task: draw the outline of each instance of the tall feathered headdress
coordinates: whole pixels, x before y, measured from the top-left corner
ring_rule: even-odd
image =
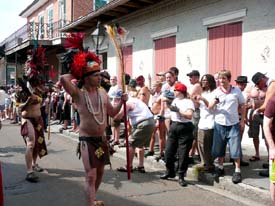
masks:
[[[62,62],[66,69],[65,73],[71,72],[71,73],[76,79],[80,79],[93,73],[97,71],[100,71],[100,66],[101,62],[97,55],[92,52],[88,51],[83,46],[83,41],[85,34],[83,33],[72,33],[67,36],[65,45],[63,46],[68,50],[65,54],[62,59]]]
[[[38,48],[28,51],[28,58],[25,64],[25,76],[31,85],[33,86],[33,84],[38,85],[42,83],[43,83],[44,67],[44,66],[46,62],[45,53],[46,49],[42,47],[36,47]]]

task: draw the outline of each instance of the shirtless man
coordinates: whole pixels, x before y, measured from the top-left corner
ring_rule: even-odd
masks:
[[[115,106],[112,105],[105,90],[99,88],[101,80],[100,71],[99,60],[95,58],[96,59],[89,59],[86,65],[81,68],[83,84],[83,91],[71,83],[72,75],[70,74],[65,74],[61,76],[60,80],[64,88],[72,97],[77,106],[80,117],[79,133],[80,147],[81,154],[86,176],[87,191],[88,197],[88,205],[90,206],[99,205],[99,201],[96,201],[96,194],[102,180],[105,165],[110,163],[106,137],[105,136],[105,129],[107,125],[107,114],[112,117],[113,117],[120,111],[123,101],[121,101]],[[126,101],[126,94],[121,97]]]
[[[158,132],[159,144],[159,149],[160,153],[158,157],[154,158],[158,161],[161,159],[164,160],[164,152],[166,139],[165,122],[164,124],[165,118],[158,115],[160,113],[161,107],[161,97],[162,99],[161,92],[162,82],[158,81],[155,81],[153,85],[153,90],[152,88],[153,93],[152,98],[153,98],[152,103],[152,108],[151,106],[152,113],[153,113],[156,120],[156,122],[153,134],[152,135],[150,143],[149,150],[145,155],[145,157],[149,156],[153,156],[155,154],[154,150],[156,133]]]
[[[151,93],[150,92],[149,88],[144,84],[145,80],[143,76],[142,75],[136,78],[137,87],[138,85],[140,88],[140,90],[138,90],[137,97],[138,98],[141,100],[148,106],[148,105],[150,98]]]
[[[252,80],[253,82],[258,89],[262,91],[266,90],[265,97],[264,101],[263,102],[257,109],[255,109],[252,115],[252,118],[254,118],[260,115],[264,115],[262,114],[266,111],[265,110],[267,103],[271,97],[275,96],[275,81],[264,74],[260,72],[257,72],[253,75]],[[268,178],[268,170],[264,171],[262,171],[258,173],[262,176],[267,176]],[[268,164],[263,164],[263,167],[268,169]],[[266,145],[268,148],[267,144]]]
[[[196,97],[196,96],[200,96],[202,92],[202,89],[200,83],[200,74],[198,70],[192,70],[191,72],[186,75],[188,76],[191,84],[191,85],[188,89],[188,93],[193,101],[195,106],[195,111],[193,112],[193,116],[192,120],[194,127],[193,133],[194,139],[192,147],[190,151],[189,156],[192,163],[193,161],[193,159],[192,159],[198,147],[197,137],[198,129],[198,125],[200,117],[200,114],[199,105],[195,99],[192,99]]]
[[[41,158],[47,155],[47,150],[45,142],[43,127],[43,122],[40,109],[42,102],[42,97],[43,89],[41,85],[35,85],[31,84],[32,88],[31,94],[24,103],[22,97],[20,102],[21,102],[19,106],[19,110],[21,110],[21,119],[22,117],[21,124],[22,122],[21,130],[21,134],[24,138],[26,145],[26,149],[25,158],[26,162],[27,172],[26,180],[30,182],[38,182],[38,176],[34,173],[43,171],[43,169],[39,167],[36,162],[38,156]],[[20,91],[23,92],[25,91]]]
[[[265,139],[265,137],[263,131],[263,114],[257,114],[252,118],[254,111],[260,107],[263,103],[265,99],[266,88],[263,88],[263,90],[261,90],[255,86],[252,86],[250,89],[248,98],[249,100],[248,104],[251,110],[250,111],[248,121],[248,127],[249,125],[248,134],[249,138],[253,138],[253,142],[255,150],[255,155],[254,155],[249,159],[251,162],[260,160],[259,145],[259,140],[260,128],[262,128],[262,138]]]

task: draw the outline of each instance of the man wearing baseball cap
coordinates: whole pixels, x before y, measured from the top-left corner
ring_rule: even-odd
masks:
[[[255,85],[255,86],[259,88],[259,90],[264,91],[266,90],[265,98],[263,103],[261,106],[254,110],[252,117],[253,119],[255,116],[259,116],[262,115],[265,111],[266,106],[268,101],[274,96],[275,96],[275,81],[272,79],[266,76],[267,75],[260,72],[256,72],[252,77],[252,80]],[[264,176],[268,177],[269,175],[269,170],[268,170],[258,173],[262,176]],[[268,166],[264,163],[263,166],[264,168]]]
[[[264,74],[260,72],[256,72],[253,76],[252,79],[253,83],[261,90],[265,90],[263,89],[267,88],[266,93],[266,95],[264,103],[256,110],[255,109],[255,113],[260,112],[258,113],[263,113],[265,109],[267,103],[269,99],[273,96],[275,96],[275,81],[272,79],[268,77]]]

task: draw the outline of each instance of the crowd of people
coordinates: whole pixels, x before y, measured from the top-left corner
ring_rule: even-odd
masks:
[[[250,165],[244,161],[242,152],[241,143],[245,125],[248,127],[248,136],[253,139],[255,154],[249,160],[250,162],[259,161],[261,157],[259,151],[260,135],[265,141],[267,150],[274,151],[274,128],[269,125],[273,123],[272,111],[275,91],[273,80],[258,71],[252,78],[253,84],[247,86],[248,80],[246,76],[238,76],[233,86],[230,70],[221,70],[216,75],[205,74],[200,77],[199,71],[194,70],[187,74],[190,81],[189,87],[178,80],[178,71],[176,67],[172,67],[168,71],[157,74],[157,80],[153,81],[152,85],[145,85],[145,79],[142,75],[136,78],[131,78],[128,74],[126,78],[128,99],[126,103],[127,119],[129,131],[130,165],[131,171],[145,172],[144,163],[144,158],[156,155],[154,151],[156,138],[158,138],[159,155],[154,159],[164,161],[166,166],[166,173],[160,176],[161,179],[174,178],[178,172],[180,186],[188,186],[184,179],[189,164],[194,162],[193,157],[199,156],[200,165],[204,171],[214,174],[217,178],[224,175],[224,163],[227,149],[229,149],[229,155],[235,166],[235,170],[232,176],[232,182],[236,184],[242,182],[241,167]],[[85,168],[89,159],[84,142],[89,142],[86,137],[99,136],[93,132],[106,133],[105,127],[111,129],[109,141],[112,147],[116,145],[125,146],[123,135],[122,124],[125,120],[123,106],[121,106],[121,98],[123,94],[117,82],[117,76],[104,75],[96,70],[99,81],[105,81],[106,98],[98,93],[95,99],[110,102],[111,108],[120,108],[113,112],[107,112],[110,116],[105,121],[104,125],[100,131],[86,131],[80,126],[87,117],[89,111],[93,115],[96,125],[102,125],[103,119],[98,118],[96,113],[101,108],[93,108],[93,102],[86,102],[88,97],[84,95],[83,104],[75,97],[72,88],[77,88],[79,82],[75,79],[62,77],[60,82],[54,83],[48,82],[41,91],[33,85],[33,92],[41,93],[31,98],[22,105],[18,100],[22,87],[18,85],[14,87],[0,89],[0,102],[1,120],[9,119],[11,124],[18,123],[25,125],[34,125],[38,124],[33,119],[37,118],[46,133],[49,120],[55,120],[62,125],[62,130],[68,129],[71,124],[71,131],[80,132],[81,152],[84,156],[83,163]],[[26,179],[31,182],[38,182],[38,177],[33,171],[43,171],[36,162],[37,156],[31,157],[35,143],[33,139],[37,131],[27,128],[28,133],[24,134],[24,129],[21,130],[27,145],[26,161],[28,172]],[[269,176],[268,163],[262,166],[268,170],[261,172],[261,176]],[[136,153],[139,159],[137,167],[133,167],[133,160]],[[127,172],[127,166],[122,166],[116,169],[121,172]],[[83,108],[86,104],[92,106],[88,112]],[[88,185],[90,181],[89,177],[94,174],[88,172],[87,177]],[[47,150],[44,144],[44,153],[39,156],[47,155]],[[270,152],[270,158],[274,158],[274,153]],[[268,111],[265,115],[265,110],[268,105]],[[100,84],[92,87],[98,88]],[[31,106],[25,103],[29,101]],[[271,128],[270,133],[267,128]]]
[[[145,174],[144,159],[150,156],[155,156],[156,161],[165,161],[166,171],[159,178],[165,180],[173,178],[178,174],[180,186],[185,187],[189,184],[185,179],[189,164],[195,163],[195,158],[204,172],[211,173],[217,178],[225,174],[224,165],[227,150],[235,168],[231,180],[235,184],[242,182],[241,167],[250,165],[243,158],[241,142],[246,124],[248,128],[248,136],[253,139],[255,154],[248,160],[252,162],[259,161],[261,157],[259,151],[259,135],[265,140],[267,151],[269,151],[269,159],[273,161],[275,157],[275,129],[274,111],[275,81],[265,74],[258,72],[253,75],[249,86],[247,76],[239,76],[233,81],[230,70],[222,70],[214,74],[205,74],[201,76],[199,70],[193,70],[186,74],[189,78],[189,84],[180,80],[178,67],[171,67],[166,71],[158,73],[151,84],[151,76],[146,86],[143,74],[134,78],[126,73],[124,81],[126,85],[125,90],[119,83],[116,75],[110,76],[107,71],[101,71],[100,66],[101,61],[94,53],[84,50],[79,42],[74,50],[68,50],[63,59],[63,64],[68,67],[68,72],[62,75],[56,84],[51,81],[45,82],[43,76],[43,48],[38,48],[30,53],[26,63],[24,79],[17,79],[18,85],[5,89],[0,87],[0,128],[2,119],[10,119],[12,124],[20,123],[22,135],[26,145],[25,159],[27,171],[26,180],[30,182],[36,182],[40,179],[36,172],[40,172],[44,170],[38,165],[37,160],[47,155],[48,151],[45,142],[44,132],[48,132],[48,125],[52,119],[62,125],[60,132],[68,129],[79,134],[78,154],[82,159],[86,179],[88,202],[88,206],[103,205],[102,201],[96,200],[96,192],[99,188],[104,174],[104,166],[110,163],[109,153],[114,152],[114,146],[129,146],[129,164],[116,169],[120,172],[131,172],[136,171]],[[74,34],[68,42],[75,43],[75,39],[83,41],[83,34]],[[275,205],[275,187],[272,181],[270,185],[272,201]],[[260,175],[269,176],[268,163],[262,166],[268,169]],[[159,155],[155,154],[156,138],[158,138]],[[137,155],[139,164],[134,168],[133,159]],[[68,48],[75,48],[70,43]],[[127,134],[130,139],[123,139]],[[121,128],[124,123],[127,129]]]

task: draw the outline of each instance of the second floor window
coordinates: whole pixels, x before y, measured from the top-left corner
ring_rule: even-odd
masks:
[[[48,34],[49,38],[52,38],[53,36],[53,10],[51,7],[48,11]]]
[[[44,16],[39,16],[39,39],[43,39],[44,37]]]
[[[96,10],[100,8],[110,2],[110,0],[94,0],[94,10]]]
[[[59,28],[63,27],[64,25],[65,27],[66,21],[66,0],[59,0],[59,17],[60,23]]]

